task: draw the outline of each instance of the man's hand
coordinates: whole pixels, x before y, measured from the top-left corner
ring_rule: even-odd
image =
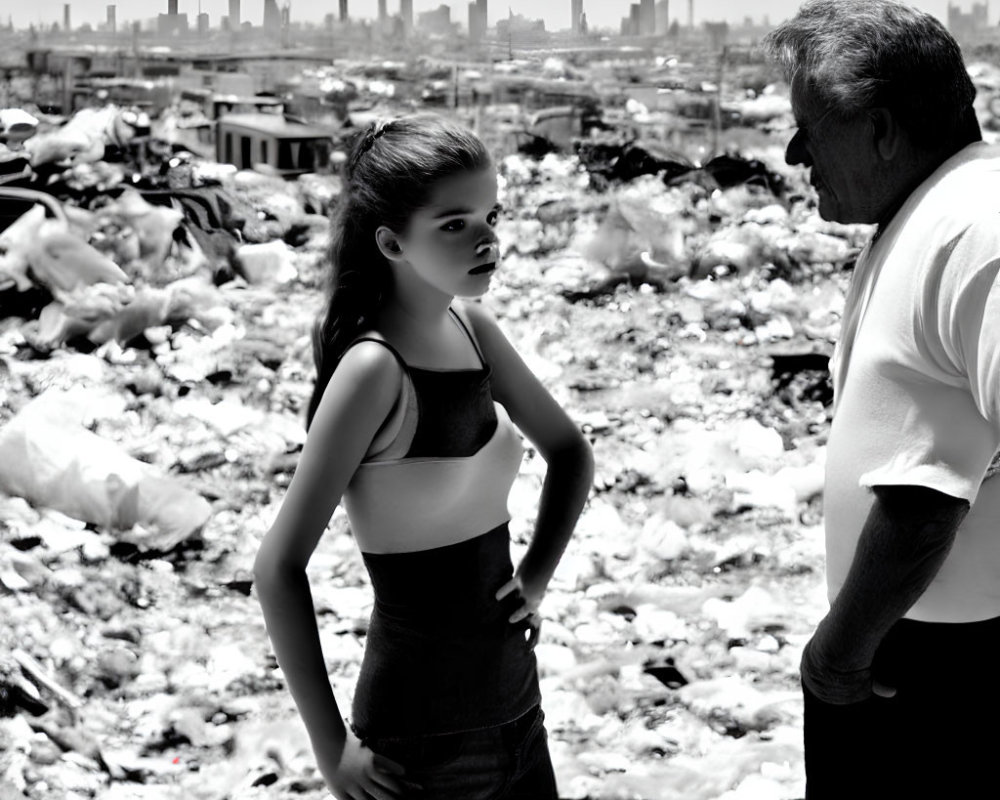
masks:
[[[824,702],[836,705],[844,705],[864,701],[874,694],[884,697],[892,697],[896,690],[873,679],[871,665],[852,665],[844,659],[832,657],[827,634],[828,628],[821,623],[814,636],[807,644],[803,651],[800,667],[802,682],[811,693]]]
[[[871,668],[877,648],[889,630],[923,594],[945,560],[961,523],[969,509],[968,501],[922,486],[873,486],[875,500],[860,536],[850,569],[827,615],[804,650],[801,667],[802,683],[821,700],[834,704],[846,704],[863,701],[873,694],[891,697],[896,691],[873,680]]]

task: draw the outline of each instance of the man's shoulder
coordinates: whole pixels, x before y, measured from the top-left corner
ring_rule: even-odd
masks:
[[[1000,214],[1000,145],[978,142],[964,148],[943,163],[925,182],[920,205],[933,205],[945,217],[974,219],[985,216],[994,211]]]
[[[904,250],[922,252],[936,257],[942,251],[948,251],[962,238],[971,236],[988,247],[1000,246],[1000,146],[980,142],[965,148],[943,164],[914,192],[902,211],[901,244]]]

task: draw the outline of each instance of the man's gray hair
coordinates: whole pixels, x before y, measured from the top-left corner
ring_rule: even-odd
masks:
[[[967,140],[973,128],[979,133],[972,105],[976,92],[963,61],[959,45],[936,17],[892,0],[811,0],[803,5],[796,16],[771,31],[760,44],[766,53],[781,66],[788,81],[797,78],[827,110],[845,120],[872,108],[887,108],[916,145],[934,149]]]

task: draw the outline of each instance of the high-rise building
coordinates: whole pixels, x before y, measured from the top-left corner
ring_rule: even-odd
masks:
[[[666,35],[669,29],[670,24],[669,15],[669,0],[659,0],[656,4],[655,19],[655,31],[657,35]]]
[[[694,28],[694,0],[688,0],[688,27],[692,29]]]
[[[380,28],[384,27],[388,18],[387,5],[387,0],[378,0],[378,9],[377,18]]]
[[[71,5],[68,3],[63,5],[63,27],[64,31],[68,32],[72,30],[71,21]]]
[[[960,7],[949,2],[947,8],[947,27],[954,36],[960,40],[972,38],[986,29],[988,25],[989,6],[988,1],[980,3],[974,2],[970,12],[966,13],[962,11]]]
[[[281,25],[281,13],[277,5],[277,0],[264,0],[263,17],[263,27],[266,33],[272,35],[276,35],[280,33]]]
[[[241,5],[240,0],[229,0],[228,6],[229,10],[228,19],[228,26],[230,31],[239,31],[241,24]]]
[[[629,29],[629,35],[633,36],[637,36],[642,33],[641,20],[641,3],[632,3],[630,6]]]
[[[641,0],[640,5],[640,14],[639,35],[646,36],[650,36],[655,34],[655,0]]]
[[[197,31],[199,36],[204,36],[208,34],[210,26],[209,13],[199,12],[197,16]]]
[[[581,28],[580,23],[583,12],[583,0],[571,0],[571,30],[573,34],[581,34]]]
[[[487,0],[475,0],[469,3],[469,32],[470,38],[474,41],[478,41],[484,38],[487,30]]]
[[[716,21],[718,22],[705,21],[704,26],[709,38],[709,45],[712,52],[719,52],[723,50],[727,41],[729,30],[729,25],[727,21]]]
[[[482,38],[479,26],[479,12],[477,2],[470,2],[468,5],[468,27],[470,40],[474,41],[478,41]]]
[[[417,17],[416,27],[425,33],[439,35],[447,35],[453,32],[454,29],[451,20],[451,7],[445,4],[440,4],[437,9],[419,13]]]
[[[112,34],[116,33],[116,5],[108,5],[106,8],[106,24],[108,32]]]
[[[412,33],[413,27],[413,4],[412,0],[400,0],[400,14],[404,36],[408,36]]]
[[[188,29],[188,23],[187,14],[181,14],[177,13],[177,0],[168,0],[168,13],[158,15],[157,29],[158,35],[165,36],[176,35],[182,33],[186,33]]]
[[[348,0],[339,0],[339,18],[340,22],[347,22],[349,17],[348,14]]]

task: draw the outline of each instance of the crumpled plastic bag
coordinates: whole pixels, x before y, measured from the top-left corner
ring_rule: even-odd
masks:
[[[23,498],[34,505],[54,509],[74,518],[111,530],[132,532],[138,525],[139,534],[124,537],[144,549],[169,550],[201,529],[211,516],[211,507],[206,500],[174,479],[157,473],[152,467],[131,457],[115,443],[98,436],[84,427],[80,411],[87,405],[74,393],[50,389],[30,403],[0,431],[0,490]]]

